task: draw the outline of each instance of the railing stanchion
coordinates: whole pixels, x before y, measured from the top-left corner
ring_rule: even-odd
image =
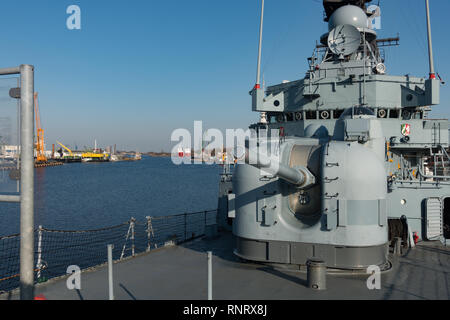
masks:
[[[120,260],[122,260],[125,254],[126,246],[128,239],[129,239],[132,226],[132,220],[130,220],[129,225],[129,226],[125,240],[122,251],[120,258]]]
[[[131,221],[131,234],[132,250],[132,255],[134,258],[135,254],[135,218],[132,218]]]
[[[89,268],[105,263],[104,254],[100,254],[104,246],[115,245],[118,251],[116,259],[121,260],[127,257],[135,256],[145,251],[151,251],[152,246],[157,249],[163,243],[167,244],[175,236],[177,240],[183,241],[180,220],[184,219],[184,241],[195,239],[200,235],[200,225],[203,221],[207,225],[212,223],[208,215],[218,211],[211,210],[209,211],[202,211],[165,216],[147,217],[146,228],[135,228],[139,223],[134,217],[119,225],[91,230],[53,230],[40,226],[32,233],[36,232],[36,238],[31,239],[37,248],[30,253],[36,258],[32,265],[33,277],[32,286],[28,286],[26,282],[19,282],[24,276],[17,267],[17,262],[10,259],[14,265],[8,268],[8,272],[0,277],[0,291],[15,289],[19,284],[21,288],[21,298],[26,299],[33,298],[33,290],[35,279],[39,282],[44,282],[48,277],[63,276],[66,272],[65,265],[70,265],[78,259],[90,259],[84,267]],[[10,244],[3,241],[9,241],[16,246],[21,246],[22,234],[13,235],[0,237],[0,245],[4,248]],[[73,244],[74,241],[79,241],[85,244],[84,250],[77,250]],[[64,256],[55,256],[49,251],[57,249],[64,252]],[[211,264],[208,268],[209,275],[208,277],[209,287],[212,283]],[[139,237],[145,237],[144,231],[147,237],[147,244],[143,238],[141,247]],[[96,256],[85,255],[90,249],[94,252]],[[112,265],[108,254],[109,269]],[[156,229],[156,235],[153,226],[154,222]],[[204,221],[200,215],[204,213]],[[23,268],[22,261],[20,261],[20,267]],[[131,249],[131,254],[126,253]],[[190,225],[188,229],[188,218]],[[44,240],[44,232],[46,235]]]
[[[208,268],[208,300],[212,300],[212,252],[210,251],[207,252]]]
[[[107,246],[108,256],[108,274],[109,292],[109,300],[114,300],[113,281],[113,245],[109,245]]]

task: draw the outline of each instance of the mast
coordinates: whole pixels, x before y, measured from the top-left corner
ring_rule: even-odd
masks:
[[[259,34],[258,58],[257,63],[257,75],[255,87],[254,89],[257,90],[261,90],[261,85],[260,81],[261,77],[261,65],[262,45],[263,26],[264,16],[264,0],[262,0],[261,11],[260,29]],[[266,112],[261,112],[260,117],[260,123],[266,124],[267,123],[267,119]]]
[[[434,79],[436,78],[434,66],[433,54],[432,41],[431,28],[430,13],[429,4],[429,0],[425,0],[426,8],[427,23],[428,43],[429,59],[430,75],[430,79]]]
[[[260,25],[259,38],[258,56],[257,65],[257,75],[255,89],[260,89],[261,66],[262,44],[263,24],[264,14],[264,0],[262,0],[261,15]]]

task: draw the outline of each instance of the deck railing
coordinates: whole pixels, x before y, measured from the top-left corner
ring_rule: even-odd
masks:
[[[207,225],[215,224],[217,219],[217,210],[204,211],[165,216],[148,217],[143,221],[139,221],[133,218],[126,222],[115,226],[92,230],[53,230],[40,226],[35,232],[35,283],[45,282],[49,279],[65,275],[68,267],[75,265],[82,270],[97,266],[107,262],[107,244],[114,244],[113,255],[113,260],[119,260],[134,256],[167,245],[183,243],[205,235]],[[19,287],[20,273],[20,234],[0,237],[0,293],[7,292]]]

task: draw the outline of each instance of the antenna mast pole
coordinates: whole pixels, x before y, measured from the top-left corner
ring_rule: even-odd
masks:
[[[258,89],[260,89],[261,68],[261,64],[262,46],[263,24],[264,16],[264,0],[262,0],[261,15],[260,27],[259,36],[258,58],[257,67],[257,76],[255,88]]]
[[[258,58],[257,63],[257,77],[255,86],[254,90],[261,90],[261,85],[260,81],[261,77],[261,65],[262,45],[263,26],[264,16],[264,0],[262,0],[261,13],[260,27],[259,36]],[[267,123],[266,112],[261,112],[260,118],[260,122],[264,124],[266,124]]]
[[[429,59],[430,73],[430,79],[434,79],[436,78],[434,66],[433,53],[432,41],[431,28],[430,13],[429,4],[429,0],[426,0],[426,10],[427,22],[428,42]]]

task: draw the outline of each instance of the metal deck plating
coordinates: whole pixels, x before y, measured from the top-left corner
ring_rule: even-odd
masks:
[[[450,248],[442,246],[441,242],[422,242],[413,250],[409,250],[399,257],[390,256],[394,266],[390,271],[381,274],[381,290],[369,290],[366,284],[369,274],[342,273],[335,275],[327,274],[327,291],[317,291],[308,289],[306,281],[307,276],[304,270],[296,270],[240,261],[233,253],[234,239],[230,233],[224,231],[218,238],[211,240],[199,240],[176,246],[163,248],[135,258],[114,264],[115,299],[128,300],[156,299],[207,300],[207,260],[206,251],[213,250],[213,299],[233,300],[250,299],[262,300],[355,299],[397,299],[450,299]],[[67,290],[65,278],[56,279],[36,286],[36,295],[42,294],[50,300],[108,299],[108,277],[107,266],[103,266],[91,271],[81,273],[81,290]],[[2,299],[18,299],[16,292],[0,297]]]

